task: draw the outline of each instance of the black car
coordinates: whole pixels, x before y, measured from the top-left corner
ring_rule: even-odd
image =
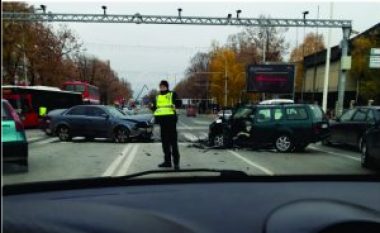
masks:
[[[209,136],[209,142],[212,146],[221,147],[230,147],[235,144],[240,146],[261,145],[267,145],[274,146],[278,151],[285,152],[292,151],[293,149],[302,150],[310,143],[316,142],[328,137],[329,131],[328,121],[320,107],[316,105],[296,104],[289,105],[249,105],[243,106],[237,109],[229,120],[218,119],[210,125]]]
[[[66,110],[63,112],[51,118],[50,127],[51,132],[59,137],[61,141],[67,141],[76,136],[83,136],[90,140],[97,138],[108,138],[112,139],[116,142],[125,142],[132,138],[140,138],[149,139],[152,135],[153,126],[151,122],[145,119],[133,119],[125,114],[121,111],[112,106],[96,105],[79,105]]]
[[[363,137],[363,141],[361,149],[362,154],[361,159],[361,161],[362,167],[371,168],[380,167],[380,125],[378,122],[375,126],[366,131],[366,132]]]
[[[357,147],[360,151],[363,143],[363,136],[365,132],[376,124],[380,122],[380,106],[363,106],[361,107],[356,107],[352,109],[348,110],[338,118],[330,122],[330,130],[331,134],[324,142],[325,146],[333,143],[344,144]]]

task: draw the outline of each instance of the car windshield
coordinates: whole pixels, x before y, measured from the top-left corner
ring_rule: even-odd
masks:
[[[188,169],[214,169],[240,171],[252,176],[355,175],[375,175],[379,142],[366,137],[380,125],[380,44],[379,3],[371,1],[333,3],[332,9],[327,2],[278,1],[194,1],[105,1],[101,4],[97,1],[8,1],[2,1],[2,99],[14,107],[11,115],[16,121],[5,121],[7,114],[2,107],[2,158],[4,185],[103,177],[109,179],[157,169],[164,174],[151,174],[154,178],[209,176],[207,172],[180,173]]]
[[[234,119],[245,118],[249,117],[253,112],[253,109],[252,108],[248,108],[242,107],[237,110],[233,116]]]
[[[107,107],[107,109],[111,115],[115,117],[122,118],[126,116],[125,113],[124,113],[120,110],[115,107]]]

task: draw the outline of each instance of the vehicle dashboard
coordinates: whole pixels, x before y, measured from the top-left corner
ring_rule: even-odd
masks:
[[[287,181],[275,180],[252,182],[218,182],[209,181],[195,182],[170,182],[157,185],[157,183],[140,183],[136,185],[123,185],[77,189],[49,191],[40,192],[32,187],[33,193],[23,193],[14,188],[6,188],[4,200],[4,232],[150,232],[226,232],[307,233],[360,232],[371,233],[380,232],[380,184],[378,179],[374,181],[325,181],[309,180]]]

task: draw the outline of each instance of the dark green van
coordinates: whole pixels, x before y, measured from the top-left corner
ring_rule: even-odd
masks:
[[[3,148],[3,154],[2,154],[4,162],[14,162],[27,167],[28,165],[28,144],[23,125],[17,113],[8,102],[7,100],[2,99],[2,122],[1,120],[2,128],[2,134],[1,141]]]
[[[235,145],[242,146],[255,146],[259,145],[266,146],[274,146],[279,152],[287,152],[295,150],[303,150],[310,143],[314,143],[325,139],[329,134],[329,126],[328,121],[320,107],[316,105],[300,104],[290,104],[286,105],[246,105],[237,109],[229,120],[218,119],[210,125],[209,136],[209,141],[212,146],[221,147],[230,147]]]

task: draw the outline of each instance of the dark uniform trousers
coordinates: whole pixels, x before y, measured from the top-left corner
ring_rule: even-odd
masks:
[[[171,157],[173,157],[173,163],[178,166],[180,157],[178,148],[177,137],[177,131],[176,126],[177,120],[177,116],[163,116],[159,118],[159,123],[161,131],[162,149],[163,147],[164,157],[165,163],[171,163]]]

